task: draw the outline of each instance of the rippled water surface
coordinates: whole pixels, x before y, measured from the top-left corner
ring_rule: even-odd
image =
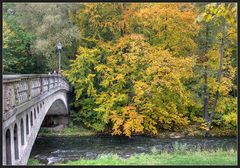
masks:
[[[75,160],[81,157],[91,159],[97,158],[100,154],[107,154],[112,153],[117,154],[121,157],[125,158],[129,157],[134,154],[139,153],[150,153],[153,148],[155,148],[159,151],[172,151],[174,146],[185,145],[187,149],[194,149],[198,148],[207,150],[220,148],[224,149],[237,149],[237,138],[180,138],[176,139],[166,138],[156,138],[150,137],[136,136],[131,138],[123,137],[101,136],[88,136],[84,137],[38,137],[36,140],[31,153],[31,157],[38,159],[43,163],[50,164],[61,161]]]

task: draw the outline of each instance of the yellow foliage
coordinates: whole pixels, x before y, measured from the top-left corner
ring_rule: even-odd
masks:
[[[118,135],[123,134],[127,136],[131,136],[133,132],[134,133],[142,133],[143,131],[143,125],[142,127],[143,119],[143,115],[139,115],[135,110],[137,109],[133,106],[129,105],[129,106],[122,107],[121,110],[122,115],[120,116],[116,114],[116,110],[114,114],[114,110],[111,116],[110,119],[113,123],[114,124],[112,130],[113,130],[112,134],[114,135]]]
[[[209,109],[211,109],[216,92],[219,91],[219,101],[215,112],[223,114],[223,119],[226,123],[235,124],[235,111],[232,99],[225,99],[233,89],[236,69],[231,64],[232,58],[231,57],[237,50],[233,48],[224,50],[223,71],[220,84],[216,77],[219,69],[220,55],[218,43],[218,37],[209,43],[209,48],[202,58],[197,59],[198,52],[196,42],[203,48],[204,44],[196,36],[199,32],[200,27],[196,21],[197,13],[193,4],[187,3],[182,4],[178,3],[144,4],[100,4],[86,4],[83,10],[78,13],[79,26],[84,36],[89,39],[94,39],[94,45],[88,48],[82,47],[79,48],[76,61],[71,64],[71,69],[65,73],[68,77],[70,82],[76,87],[76,92],[77,98],[88,99],[86,104],[90,104],[95,107],[89,110],[91,114],[85,113],[90,118],[100,118],[105,125],[112,126],[112,134],[129,136],[142,133],[157,134],[162,129],[176,130],[189,125],[190,121],[201,123],[200,129],[208,130],[207,125],[204,125],[204,120],[200,118],[203,108],[203,103],[202,98],[204,94],[203,85],[205,82],[202,76],[206,67],[208,73],[207,80],[208,89],[210,97],[209,102]],[[212,20],[213,16],[206,14],[202,14],[198,19]],[[210,6],[209,9],[211,13],[217,14],[214,6]],[[224,15],[225,7],[220,7],[220,14]],[[236,28],[227,30],[231,33],[236,33]],[[229,18],[228,22],[233,24],[235,21]],[[232,45],[235,43],[230,41],[225,45]],[[210,32],[213,31],[210,24]],[[99,122],[99,119],[93,122]],[[199,87],[194,85],[202,85]]]
[[[135,13],[135,18],[139,24],[144,26],[144,29],[151,29],[148,31],[154,30],[157,32],[155,37],[157,37],[162,40],[162,45],[164,48],[168,48],[173,51],[174,55],[178,55],[185,56],[188,52],[185,51],[190,50],[194,51],[196,45],[192,38],[198,32],[199,26],[195,23],[196,13],[193,8],[191,4],[183,4],[185,5],[175,3],[173,4],[168,4],[162,3],[164,4],[151,5],[141,9],[139,12]],[[180,9],[184,6],[185,10]]]

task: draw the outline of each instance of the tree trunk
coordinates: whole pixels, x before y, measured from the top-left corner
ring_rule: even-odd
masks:
[[[164,35],[164,41],[167,41],[167,42],[166,47],[164,47],[170,51],[172,51],[170,45],[169,44],[169,40],[168,42],[167,39],[167,30],[168,28],[167,23],[166,23],[165,22],[164,29],[164,33],[163,31]],[[165,21],[167,22],[168,18],[167,16],[168,16],[166,11],[165,16]]]
[[[204,67],[205,72],[204,73],[204,117],[205,121],[208,121],[208,111],[209,99],[208,84],[208,80],[207,82],[208,76],[208,72],[207,74],[208,67],[206,64]],[[207,59],[204,59],[206,63],[208,61],[207,57],[208,45],[208,30],[209,32],[208,23],[206,26],[206,35],[205,50],[205,58]]]
[[[204,117],[205,121],[208,121],[209,118],[208,113],[209,97],[208,86],[208,84],[207,80],[208,76],[207,72],[205,72],[204,77],[205,84],[204,91],[205,95],[204,96]],[[205,71],[207,71],[207,67],[205,67]]]
[[[226,21],[224,18],[223,22],[222,35],[222,39],[220,53],[220,61],[218,74],[218,78],[217,81],[219,85],[221,81],[222,68],[223,60],[224,51],[225,39],[225,36],[226,38],[225,31]],[[213,116],[215,112],[216,107],[219,94],[219,91],[217,91],[215,97],[213,107],[210,115],[209,126],[209,130],[210,130],[213,118]]]
[[[165,30],[164,35],[164,41],[168,40],[167,39],[167,24],[166,22],[164,26],[164,32]],[[165,20],[167,23],[167,18],[168,20],[167,16],[167,12],[165,15]]]

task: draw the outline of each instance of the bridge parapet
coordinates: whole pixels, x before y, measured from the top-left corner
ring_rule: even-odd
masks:
[[[28,75],[3,75],[3,118],[7,118],[8,114],[13,109],[18,106],[33,99],[34,98],[44,94],[47,92],[57,88],[62,89],[69,90],[69,86],[66,80],[60,75],[45,75],[47,74],[32,75],[26,74]]]

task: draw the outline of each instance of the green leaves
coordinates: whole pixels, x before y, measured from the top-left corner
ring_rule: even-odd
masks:
[[[33,35],[29,33],[18,24],[15,17],[10,17],[4,16],[3,25],[3,58],[4,70],[3,68],[4,73],[24,73],[35,72],[37,71],[33,68],[36,64],[34,57],[31,56],[31,44],[34,38],[34,36]]]
[[[232,3],[234,4],[229,3],[229,4],[222,3],[218,4],[216,3],[212,3],[207,5],[206,4],[205,11],[198,16],[198,20],[208,22],[213,21],[217,24],[221,24],[223,18],[226,19],[227,23],[230,25],[234,24],[236,19],[237,14],[236,10],[237,8],[236,4]]]

